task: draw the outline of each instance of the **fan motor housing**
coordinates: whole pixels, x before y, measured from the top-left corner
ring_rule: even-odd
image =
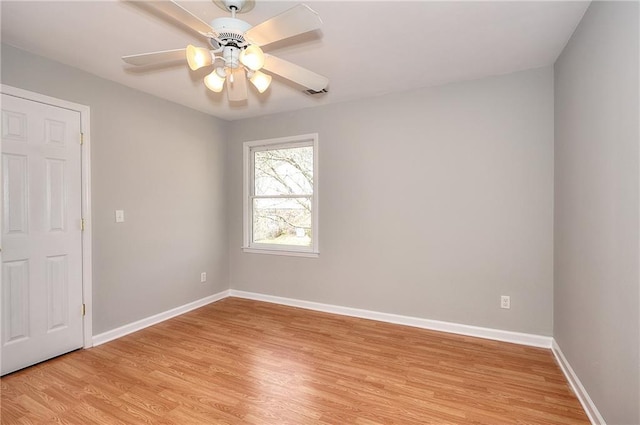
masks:
[[[228,17],[221,17],[212,20],[210,24],[212,28],[214,28],[218,34],[220,40],[227,42],[227,45],[234,45],[237,47],[245,43],[244,33],[252,27],[250,24],[240,19]],[[215,48],[219,47],[215,39],[210,39],[210,44]]]

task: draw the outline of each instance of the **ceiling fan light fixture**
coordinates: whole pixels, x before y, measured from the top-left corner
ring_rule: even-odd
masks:
[[[259,71],[254,71],[250,78],[251,83],[255,86],[259,93],[262,93],[267,90],[272,80],[271,76],[266,74]]]
[[[263,67],[265,62],[264,54],[262,50],[259,46],[255,45],[250,45],[244,50],[240,54],[240,60],[242,64],[248,68],[253,71],[257,71]]]
[[[247,79],[251,82],[260,93],[264,93],[270,86],[274,74],[316,93],[325,92],[328,85],[328,78],[295,64],[263,52],[260,46],[269,45],[305,33],[319,29],[322,22],[318,14],[306,5],[299,4],[255,26],[235,17],[237,13],[243,13],[252,9],[256,0],[213,0],[216,5],[231,13],[231,17],[217,17],[208,24],[181,6],[174,0],[147,2],[150,8],[189,27],[194,34],[208,39],[209,47],[205,48],[188,45],[186,49],[178,49],[132,55],[122,57],[124,62],[131,65],[142,66],[186,58],[190,69],[196,71],[206,66],[214,69],[204,79],[205,86],[214,92],[221,92],[225,87],[230,102],[245,102],[248,96]],[[267,74],[259,71],[265,69]]]
[[[221,92],[224,86],[225,78],[220,76],[218,71],[222,68],[218,68],[204,78],[204,83],[207,88],[212,91],[217,93]]]
[[[204,48],[196,47],[192,45],[188,45],[186,49],[186,56],[188,64],[190,69],[194,71],[202,67],[210,65],[213,63],[214,57],[208,49]]]

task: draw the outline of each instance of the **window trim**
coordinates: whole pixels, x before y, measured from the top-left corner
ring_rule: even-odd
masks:
[[[243,142],[243,241],[242,252],[252,253],[306,257],[319,257],[319,172],[318,133],[300,135]],[[257,150],[267,150],[307,145],[313,147],[313,193],[311,197],[312,212],[311,216],[312,226],[312,242],[310,247],[304,247],[292,245],[256,244],[252,242],[253,238],[253,206],[250,200],[253,196],[254,182],[253,152]]]

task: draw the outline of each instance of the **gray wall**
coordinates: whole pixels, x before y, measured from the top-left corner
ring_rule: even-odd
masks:
[[[235,289],[385,312],[544,335],[552,334],[553,180],[553,75],[550,67],[497,77],[232,122],[228,150],[230,285]],[[242,141],[319,132],[320,190],[320,257],[316,259],[242,253]],[[512,310],[499,309],[500,294],[511,295]]]
[[[93,333],[97,334],[218,292],[228,288],[228,269],[224,171],[226,123],[209,116],[2,44],[2,83],[89,106],[91,110],[91,135],[93,262]],[[124,209],[126,221],[120,225],[114,222],[114,209]],[[200,284],[200,274],[207,271],[208,282]]]
[[[555,254],[554,337],[608,424],[640,424],[639,289],[639,109],[638,96],[639,2],[593,2],[555,66]]]

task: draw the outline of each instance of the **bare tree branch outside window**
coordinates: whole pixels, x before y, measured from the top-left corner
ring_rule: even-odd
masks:
[[[311,212],[313,192],[313,146],[308,146],[300,147],[264,150],[258,150],[253,153],[254,167],[253,232],[254,242],[259,243],[297,245],[302,246],[311,246],[312,234]]]

